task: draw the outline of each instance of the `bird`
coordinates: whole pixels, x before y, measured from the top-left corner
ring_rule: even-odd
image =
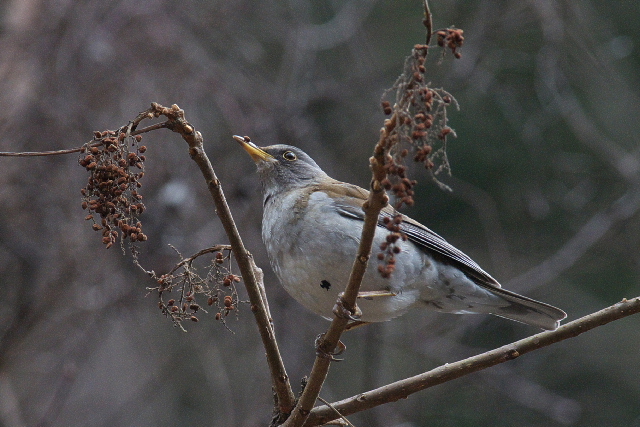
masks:
[[[364,222],[363,205],[370,193],[361,187],[334,179],[327,175],[310,156],[297,147],[281,144],[259,147],[247,137],[232,136],[251,157],[256,164],[263,197],[262,237],[273,270],[286,291],[296,300],[313,312],[330,320],[336,300],[346,287],[358,247]],[[405,215],[399,214],[393,206],[388,205],[381,210],[373,242],[374,250],[387,240],[389,218],[402,217],[399,227],[406,238],[397,240],[394,271],[387,278],[380,274],[374,258],[369,261],[356,302],[360,310],[357,320],[361,323],[382,322],[401,316],[411,309],[420,307],[446,313],[469,314],[491,314],[547,330],[555,330],[567,315],[560,309],[507,290],[468,256],[427,227]]]

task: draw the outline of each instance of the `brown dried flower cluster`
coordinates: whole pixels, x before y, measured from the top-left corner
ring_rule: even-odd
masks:
[[[406,59],[403,73],[397,79],[393,87],[386,91],[381,102],[381,106],[385,115],[392,116],[385,121],[384,136],[376,147],[378,154],[384,153],[384,167],[387,177],[381,181],[381,185],[395,196],[395,206],[398,210],[403,205],[414,205],[414,188],[417,182],[408,177],[405,160],[410,154],[413,161],[422,164],[429,172],[436,183],[446,189],[450,189],[435,177],[442,172],[450,172],[449,164],[446,154],[447,137],[456,133],[447,125],[447,108],[452,105],[457,106],[455,99],[446,90],[430,88],[425,77],[426,69],[425,64],[430,47],[419,43],[413,47],[412,54]],[[406,238],[399,229],[403,217],[399,214],[392,218],[384,217],[384,224],[389,230],[388,240],[380,246],[382,252],[378,254],[380,275],[387,278],[395,269],[395,254],[399,253],[398,240]],[[436,32],[439,46],[451,49],[456,58],[460,57],[458,50],[463,43],[462,30],[449,29]],[[393,103],[385,99],[390,92],[396,94]]]
[[[415,203],[413,198],[414,192],[413,188],[417,183],[417,181],[409,179],[406,174],[406,166],[395,161],[391,155],[384,167],[388,175],[398,177],[392,181],[390,178],[385,178],[381,183],[384,188],[388,191],[392,191],[398,200],[396,207],[398,207],[404,204],[411,206]],[[400,154],[401,157],[405,157],[408,154],[408,150],[404,149]]]
[[[392,217],[384,216],[383,221],[389,233],[384,241],[380,246],[381,252],[376,256],[380,262],[378,266],[378,270],[382,277],[387,278],[392,274],[395,269],[396,262],[395,257],[401,250],[397,243],[399,240],[406,241],[408,237],[401,231],[400,224],[403,222],[402,215],[398,213]]]
[[[142,224],[137,218],[145,209],[139,190],[141,186],[141,180],[144,175],[144,166],[146,146],[140,145],[141,135],[129,137],[123,128],[121,131],[94,132],[94,140],[84,146],[78,163],[90,173],[86,187],[81,189],[82,199],[82,208],[90,211],[85,219],[93,222],[93,229],[102,233],[102,241],[109,249],[120,237],[122,242],[127,238],[131,243],[146,241],[147,237],[142,231]]]
[[[436,32],[438,46],[445,47],[449,48],[457,59],[461,58],[461,53],[457,50],[463,45],[464,39],[463,34],[463,30],[454,28],[450,28],[445,30],[440,30]]]
[[[453,97],[442,89],[436,89],[429,87],[424,76],[425,72],[425,63],[429,47],[425,45],[415,45],[411,55],[406,59],[404,72],[385,94],[395,91],[395,104],[383,99],[381,103],[384,113],[392,116],[389,120],[393,121],[388,137],[383,143],[383,147],[387,153],[385,166],[388,176],[381,184],[396,196],[396,207],[414,204],[413,198],[415,181],[408,178],[404,159],[411,153],[414,161],[423,165],[431,174],[435,181],[445,188],[434,176],[450,169],[446,156],[446,140],[449,135],[456,135],[447,124],[447,108],[452,104],[457,105]]]
[[[188,320],[196,322],[200,319],[195,315],[199,312],[208,313],[207,308],[212,307],[216,310],[215,319],[221,321],[226,325],[225,319],[232,311],[237,313],[239,301],[236,285],[243,279],[231,272],[230,246],[219,247],[206,249],[189,258],[184,258],[168,273],[155,278],[159,286],[147,289],[158,293],[159,300],[158,305],[164,315],[171,319],[175,325],[183,329],[182,322]],[[208,253],[215,253],[214,257],[209,264],[205,266],[206,273],[204,277],[199,274],[193,264],[197,258]],[[165,301],[166,296],[171,299]]]

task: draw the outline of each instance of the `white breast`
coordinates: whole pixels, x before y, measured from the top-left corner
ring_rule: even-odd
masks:
[[[332,310],[339,293],[345,290],[358,247],[362,228],[362,221],[339,215],[334,209],[330,199],[324,192],[316,191],[309,196],[303,191],[293,191],[278,199],[278,204],[271,202],[267,204],[263,221],[263,237],[273,269],[288,293],[307,308],[322,316],[332,317]],[[377,297],[371,300],[359,299],[358,304],[363,313],[362,321],[384,321],[405,313],[419,298],[419,283],[428,283],[437,276],[433,264],[422,251],[402,251],[397,257],[397,269],[389,280],[382,278],[377,271],[378,260],[374,257],[379,251],[379,245],[386,237],[386,230],[378,228],[371,259],[361,287],[361,291],[373,291],[390,290],[397,294],[393,297]],[[403,242],[401,246],[409,247],[413,243]]]

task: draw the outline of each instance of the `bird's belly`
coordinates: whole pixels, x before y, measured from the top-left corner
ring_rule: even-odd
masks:
[[[360,222],[346,218],[338,217],[339,224],[315,224],[311,227],[302,229],[297,236],[288,235],[284,238],[285,230],[272,229],[265,241],[272,265],[283,286],[290,295],[307,308],[320,315],[329,318],[333,317],[332,310],[340,293],[345,290],[357,251],[362,227]],[[384,278],[379,274],[376,256],[380,251],[379,246],[386,237],[387,232],[379,227],[376,234],[372,251],[373,255],[370,261],[361,286],[360,291],[388,291],[393,294],[358,299],[357,303],[363,314],[361,320],[368,322],[385,321],[404,314],[421,299],[421,284],[428,283],[437,276],[433,265],[422,251],[406,250],[414,244],[402,242],[405,249],[397,255],[396,269],[390,278]],[[328,239],[322,233],[330,233],[332,238]],[[284,246],[285,241],[294,243]],[[323,242],[332,241],[332,246]]]
[[[348,257],[341,257],[334,263],[329,262],[314,266],[306,263],[301,264],[292,260],[291,265],[286,261],[283,266],[284,272],[280,279],[287,292],[300,303],[315,313],[325,317],[332,317],[332,310],[338,298],[340,292],[344,291],[348,282],[353,260]],[[367,298],[358,298],[357,303],[362,312],[362,321],[372,322],[385,321],[405,313],[418,300],[418,291],[414,289],[402,290],[395,286],[394,295],[386,295]],[[374,268],[369,267],[361,285],[360,291],[389,291],[391,287],[388,279],[378,278],[379,274]],[[327,253],[328,260],[332,257]]]

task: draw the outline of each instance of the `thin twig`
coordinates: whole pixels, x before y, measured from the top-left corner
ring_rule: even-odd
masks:
[[[423,23],[426,28],[426,41],[425,45],[429,46],[433,33],[432,15],[429,7],[428,0],[423,0],[424,12],[425,17]]]
[[[46,151],[36,152],[0,152],[0,156],[13,157],[23,157],[46,156],[59,155],[75,153],[80,152],[86,147],[84,146],[65,150]],[[96,143],[100,145],[100,142]]]
[[[340,419],[344,421],[345,422],[341,424],[343,425],[347,425],[352,427],[356,427],[344,416],[330,403],[321,397],[319,395],[318,399],[328,407],[332,409],[340,418]]]
[[[187,258],[184,258],[169,271],[168,276],[172,275],[173,273],[181,267],[186,264],[190,264],[197,258],[208,253],[219,252],[223,250],[231,250],[231,245],[217,245],[212,247],[204,249],[199,251],[195,254]]]
[[[61,150],[30,152],[0,152],[0,157],[25,157],[46,156],[70,154],[74,153],[81,152],[85,149],[86,145],[71,149]],[[162,122],[137,130],[130,132],[130,136],[134,136],[140,134],[167,127],[167,122]],[[96,145],[100,145],[101,141],[90,141],[88,146]],[[140,115],[129,125],[137,125],[139,122]],[[150,118],[148,114],[144,114],[141,119]],[[136,128],[132,126],[132,130]]]
[[[449,363],[427,372],[333,403],[333,407],[345,416],[404,398],[414,393],[458,378],[516,358],[524,354],[579,335],[590,330],[614,321],[640,312],[640,296],[629,300],[625,299],[616,304],[563,325],[556,330],[543,332],[501,347],[454,363]],[[304,426],[308,427],[321,425],[335,419],[335,414],[333,409],[322,406],[313,409]]]
[[[162,123],[157,123],[153,125],[151,125],[142,129],[137,130],[133,130],[134,128],[132,127],[131,137],[132,136],[152,131],[158,129],[166,128],[167,126],[167,122],[160,122]]]

